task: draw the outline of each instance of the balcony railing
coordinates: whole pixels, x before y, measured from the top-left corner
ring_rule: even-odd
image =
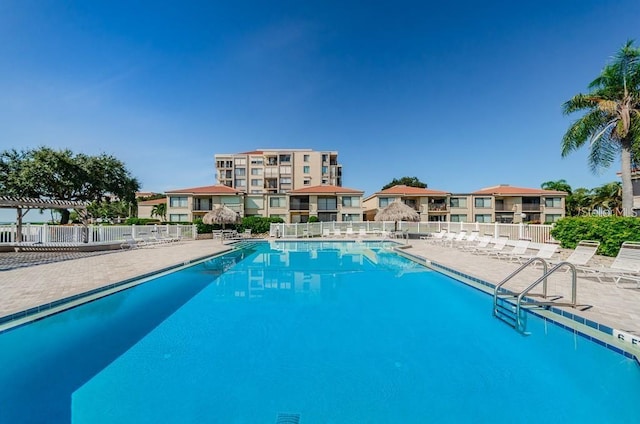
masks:
[[[428,211],[435,212],[444,212],[448,211],[448,206],[445,204],[429,204],[428,207]]]

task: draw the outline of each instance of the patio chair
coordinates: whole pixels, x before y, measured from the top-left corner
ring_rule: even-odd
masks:
[[[436,233],[429,233],[425,235],[420,236],[419,238],[423,240],[425,240],[442,239],[447,232],[447,231],[443,229]]]
[[[471,253],[481,255],[487,255],[494,254],[499,251],[502,251],[506,245],[506,244],[509,239],[505,236],[502,236],[496,239],[492,239],[490,243],[492,245],[483,248],[479,247],[471,251]]]
[[[328,228],[323,228],[322,231],[322,236],[323,238],[327,238],[330,237],[330,229]]]
[[[337,228],[336,227],[333,231],[333,233],[334,237],[338,238],[342,237],[342,234],[341,229]]]
[[[600,243],[599,241],[581,240],[571,254],[567,258],[562,261],[568,262],[576,266],[586,266],[596,253]],[[552,264],[556,264],[553,261]]]
[[[358,236],[362,238],[366,238],[367,236],[367,234],[366,229],[362,228],[360,228],[358,232]]]
[[[533,258],[538,258],[547,260],[552,259],[557,252],[559,245],[555,243],[543,243],[533,248],[539,250],[534,254],[529,254],[515,255],[510,259],[518,262],[523,263]]]
[[[479,232],[474,230],[472,232],[461,239],[460,240],[458,236],[452,241],[455,247],[458,247],[467,245],[475,243],[479,238]]]
[[[354,234],[353,228],[350,228],[350,227],[346,229],[345,235],[347,238],[351,238],[355,237],[355,232]]]
[[[515,242],[513,248],[509,251],[497,251],[493,254],[490,253],[490,255],[495,255],[496,258],[501,259],[506,259],[510,260],[515,257],[526,254],[530,244],[530,240],[524,239],[520,239]]]
[[[488,247],[492,240],[492,237],[488,235],[478,237],[475,244],[466,244],[455,246],[459,248],[463,251],[471,252],[479,248],[483,249]]]
[[[597,278],[599,282],[604,282],[603,279],[611,279],[615,282],[616,286],[621,287],[621,280],[627,280],[635,283],[637,288],[640,288],[640,242],[627,241],[623,243],[616,257],[609,267],[601,267],[577,266],[578,270],[586,274],[586,276],[593,276]]]

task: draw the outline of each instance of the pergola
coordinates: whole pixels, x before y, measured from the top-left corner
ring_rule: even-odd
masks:
[[[16,239],[18,242],[22,241],[22,221],[27,212],[32,209],[73,209],[79,211],[87,209],[88,202],[50,199],[30,198],[4,196],[0,196],[0,208],[7,208],[16,209],[17,213],[17,228]]]

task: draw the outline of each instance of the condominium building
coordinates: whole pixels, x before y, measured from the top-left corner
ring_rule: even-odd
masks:
[[[196,218],[201,218],[208,212],[219,206],[223,205],[233,210],[237,213],[239,218],[245,216],[245,193],[223,185],[214,185],[212,186],[196,187],[167,191],[167,217],[170,222],[193,222]]]
[[[396,201],[402,202],[416,210],[420,216],[420,221],[446,221],[449,210],[448,205],[448,198],[450,193],[444,191],[401,185],[396,185],[373,194],[364,199],[364,212],[366,220],[373,220],[376,214],[390,204]]]
[[[523,222],[536,223],[549,223],[554,222],[565,216],[565,204],[566,192],[501,185],[485,188],[471,193],[455,194],[442,191],[403,186],[399,185],[373,194],[364,200],[366,220],[372,220],[377,212],[393,201],[400,201],[414,208],[420,215],[420,221],[482,222],[517,223]]]
[[[254,151],[234,154],[215,154],[216,175],[217,183],[250,194],[268,194],[283,193],[302,188],[320,185],[327,185],[342,186],[342,166],[338,162],[338,153],[334,151],[316,151],[309,149],[259,149]]]

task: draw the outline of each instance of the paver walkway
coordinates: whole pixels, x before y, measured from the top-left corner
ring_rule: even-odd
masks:
[[[210,240],[185,241],[180,243],[158,245],[154,247],[106,252],[99,254],[60,252],[39,252],[34,256],[34,252],[0,253],[0,263],[11,269],[0,272],[0,317],[111,284],[125,280],[187,261],[203,257],[230,248],[216,240]],[[44,253],[39,262],[50,262],[34,265],[33,260]],[[21,256],[30,266],[20,266]],[[76,259],[69,260],[70,255]],[[8,266],[9,261],[14,265]]]

